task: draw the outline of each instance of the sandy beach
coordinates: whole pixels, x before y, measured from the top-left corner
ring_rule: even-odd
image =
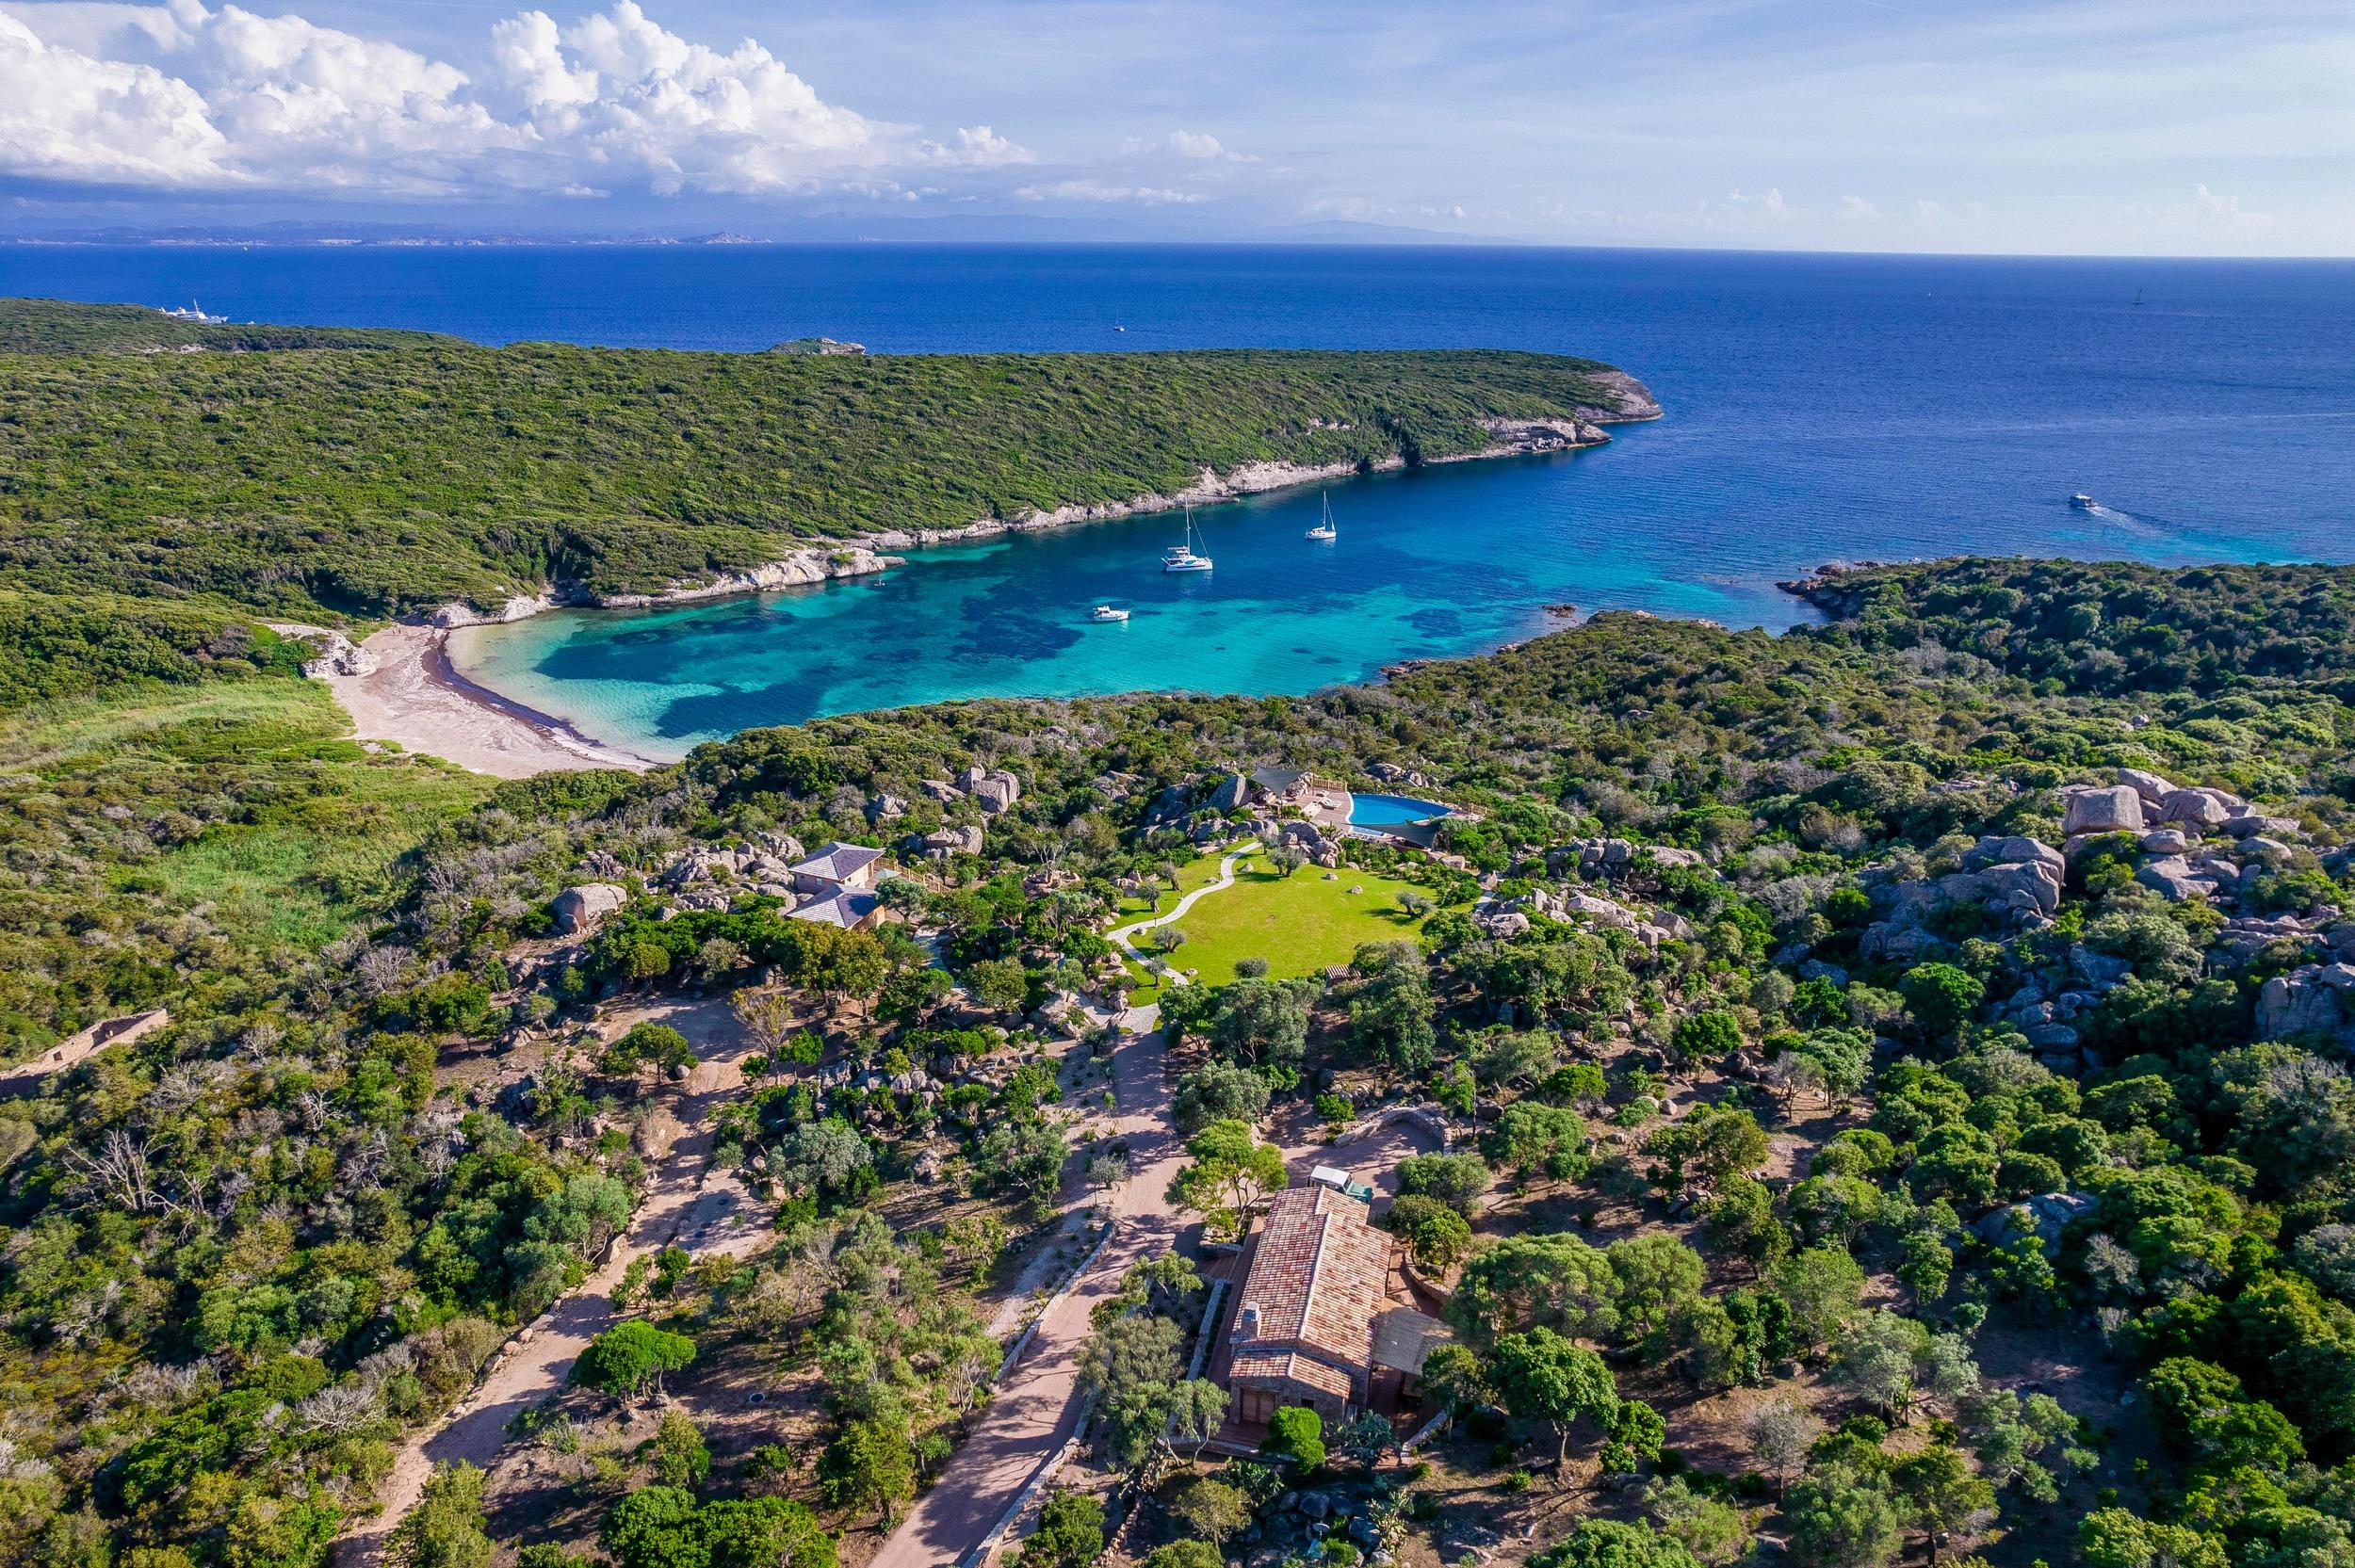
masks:
[[[438,756],[469,769],[503,778],[521,778],[559,769],[624,768],[642,772],[658,762],[587,737],[562,721],[500,696],[466,679],[450,665],[444,645],[447,633],[442,628],[401,624],[384,628],[359,644],[361,673],[318,671],[350,718],[361,739],[395,742],[407,751]]]

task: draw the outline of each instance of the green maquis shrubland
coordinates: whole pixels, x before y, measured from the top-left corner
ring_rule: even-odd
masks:
[[[363,746],[256,613],[282,605],[371,612],[551,574],[561,558],[629,582],[881,525],[1124,493],[1256,455],[1338,461],[1477,441],[1477,418],[1585,407],[1596,367],[1507,355],[842,361],[168,336],[138,317],[21,315],[9,331],[8,528],[26,565],[0,603],[13,662],[1,691],[0,1123],[0,1560],[45,1568],[320,1568],[484,1371],[555,1301],[593,1317],[594,1353],[507,1424],[489,1463],[433,1471],[392,1543],[409,1562],[823,1564],[866,1559],[983,1421],[1025,1299],[1081,1253],[1086,1210],[1137,1173],[1110,1064],[1165,1050],[1183,1220],[1241,1231],[1288,1178],[1284,1154],[1405,1104],[1450,1131],[1379,1171],[1388,1239],[1447,1292],[1415,1419],[1448,1418],[1406,1464],[1388,1421],[1281,1409],[1256,1452],[1215,1447],[1228,1391],[1189,1372],[1210,1290],[1187,1249],[1144,1258],[1106,1293],[1077,1360],[1100,1410],[1083,1463],[1136,1508],[1121,1524],[1077,1486],[1046,1498],[1021,1560],[1205,1565],[1270,1548],[1416,1559],[1505,1544],[1538,1564],[1731,1564],[1770,1535],[1795,1564],[2303,1568],[2355,1557],[2355,571],[1958,560],[1829,574],[1798,586],[1825,619],[1779,636],[1611,614],[1497,654],[1292,699],[1153,695],[957,703],[745,733],[646,775],[576,772],[500,784]],[[1405,774],[1454,807],[1431,853],[1291,834],[1226,786],[1263,765],[1363,788]],[[1162,992],[1159,1045],[1100,1034],[1061,1004],[1163,983],[1108,938],[1258,845],[1187,916],[1218,962]],[[776,866],[833,839],[881,850],[891,919],[869,930],[793,918]],[[739,1193],[750,1223],[721,1249],[688,1232],[595,1269],[634,1219],[709,1191]],[[589,499],[629,522],[569,557],[527,520]],[[87,1024],[161,1008],[170,1020],[56,1070],[40,1059]],[[1298,880],[1308,910],[1385,890],[1349,920],[1234,921]],[[111,452],[145,399],[187,457]],[[330,544],[414,538],[331,590]],[[977,765],[1020,785],[993,811],[950,782]],[[245,521],[222,531],[187,521],[208,490]],[[849,432],[812,478],[814,427]]]

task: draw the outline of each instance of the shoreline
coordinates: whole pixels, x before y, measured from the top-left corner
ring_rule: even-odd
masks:
[[[1272,492],[1408,468],[1405,455],[1395,451],[1370,462],[1296,463],[1279,460],[1253,460],[1222,473],[1205,466],[1194,482],[1172,493],[1145,493],[1122,500],[1070,504],[1006,518],[982,518],[949,528],[890,529],[806,544],[766,563],[650,592],[596,593],[574,585],[545,584],[535,593],[514,595],[490,613],[460,601],[443,606],[426,619],[443,629],[510,623],[559,609],[645,609],[811,586],[884,573],[911,561],[892,552],[957,546],[1008,535],[1052,531],[1074,525],[1164,513],[1189,507],[1224,505]],[[1612,439],[1601,426],[1656,421],[1664,412],[1640,381],[1621,370],[1601,377],[1628,400],[1614,411],[1582,405],[1567,417],[1486,418],[1479,423],[1496,440],[1484,448],[1423,459],[1428,466],[1554,454],[1606,445]]]
[[[357,739],[393,743],[409,752],[435,756],[463,768],[499,778],[527,778],[552,771],[616,768],[639,773],[669,764],[592,737],[560,718],[545,714],[468,678],[450,662],[446,650],[447,628],[397,622],[356,644],[331,642],[327,655],[306,667],[306,674],[323,681],[352,720]]]
[[[983,518],[954,528],[886,532],[805,547],[761,566],[653,593],[589,595],[550,585],[534,595],[516,595],[489,614],[460,602],[379,630],[358,644],[324,628],[284,625],[283,630],[324,639],[324,654],[304,669],[328,684],[362,740],[390,742],[494,777],[523,778],[551,771],[619,768],[640,772],[672,764],[593,737],[571,721],[525,703],[470,677],[451,655],[447,643],[452,630],[512,623],[560,608],[645,610],[878,574],[909,560],[885,551],[951,547],[995,538],[1242,500],[1253,495],[1407,467],[1405,456],[1393,453],[1374,462],[1310,465],[1268,461],[1241,464],[1223,475],[1206,467],[1197,483],[1169,494],[1154,493],[1121,501],[1070,505],[1012,518]],[[1496,441],[1486,448],[1426,461],[1449,463],[1551,454],[1606,445],[1602,423],[1635,423],[1661,417],[1658,406],[1635,379],[1618,373],[1627,406],[1614,411],[1582,408],[1570,418],[1483,421]]]

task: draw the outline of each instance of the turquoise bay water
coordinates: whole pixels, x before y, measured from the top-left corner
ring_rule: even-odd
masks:
[[[1305,540],[1320,510],[1314,488],[1196,511],[1197,545],[1217,562],[1210,574],[1164,574],[1158,558],[1179,535],[1175,515],[1128,519],[921,553],[885,576],[650,612],[573,611],[460,634],[452,653],[471,677],[597,734],[658,754],[759,723],[964,697],[1104,694],[1140,689],[1292,693],[1374,677],[1385,664],[1494,647],[1561,623],[1548,604],[1642,603],[1662,612],[1786,624],[1801,607],[1764,582],[1659,584],[1648,562],[1651,543],[1611,531],[1577,472],[1616,455],[1603,451],[1449,465],[1329,486],[1341,537],[1329,543]],[[1093,622],[1088,612],[1100,602],[1131,609],[1127,622]]]
[[[466,635],[457,657],[476,678],[622,745],[665,755],[749,725],[968,695],[1069,695],[1139,688],[1291,693],[1370,677],[1398,659],[1469,654],[1545,630],[1554,601],[1783,627],[1802,611],[1771,585],[1827,560],[1984,553],[2188,561],[2355,558],[2355,264],[2044,260],[1397,248],[782,246],[776,247],[206,250],[0,248],[0,292],[157,302],[195,297],[239,318],[432,328],[476,337],[743,350],[818,332],[893,352],[1279,347],[1493,347],[1586,354],[1625,366],[1653,388],[1668,415],[1583,455],[1454,465],[1331,486],[1340,540],[1309,544],[1315,491],[1198,511],[1215,573],[1166,577],[1157,568],[1177,519],[1140,518],[923,555],[887,579],[644,613],[567,612]],[[1134,608],[1125,625],[1087,621],[1102,600]],[[2071,511],[2071,491],[2099,497],[2101,510]]]

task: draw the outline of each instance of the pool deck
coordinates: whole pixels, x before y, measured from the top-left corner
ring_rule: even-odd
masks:
[[[1324,830],[1343,833],[1349,832],[1353,798],[1351,792],[1341,786],[1315,784],[1306,793],[1300,803],[1303,815]]]

